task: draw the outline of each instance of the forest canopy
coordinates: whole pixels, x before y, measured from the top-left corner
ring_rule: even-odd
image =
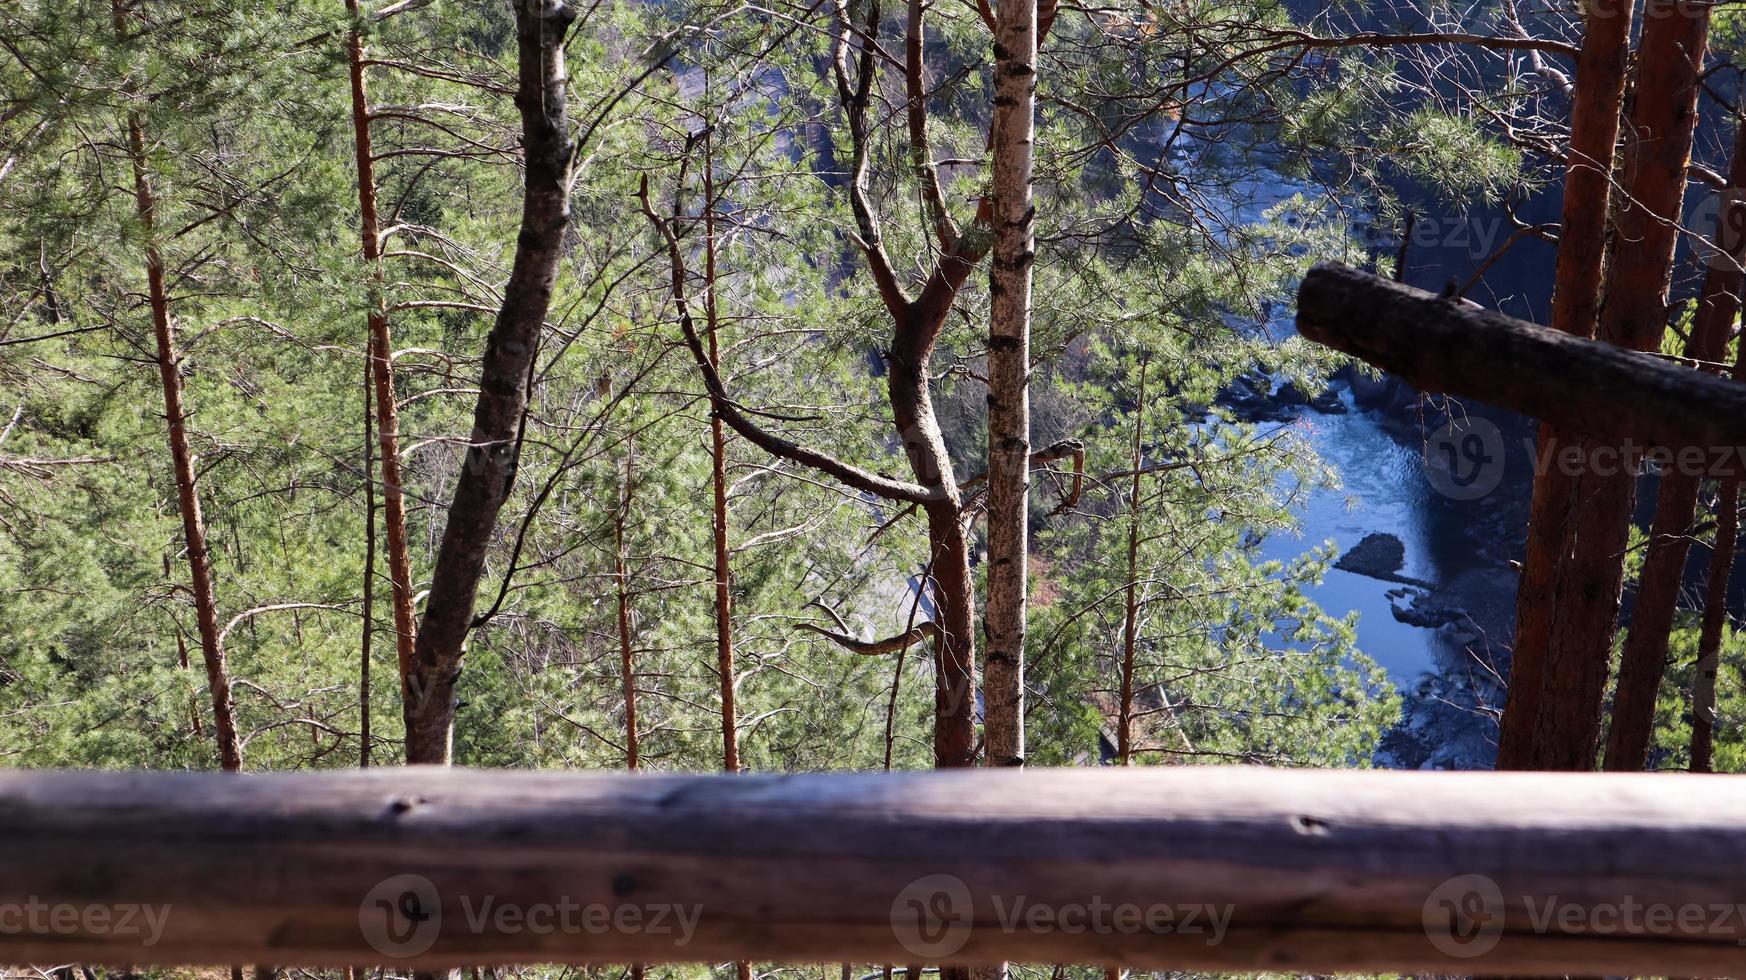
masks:
[[[1314,516],[1364,470],[1324,452],[1338,418],[1372,418],[1415,458],[1469,407],[1412,392],[1383,407],[1362,400],[1390,380],[1292,330],[1291,292],[1312,262],[1332,259],[1557,326],[1575,300],[1573,206],[1597,216],[1614,273],[1602,339],[1714,363],[1728,359],[1736,310],[1706,315],[1692,228],[1668,232],[1664,260],[1633,254],[1631,204],[1578,199],[1583,118],[1602,17],[1518,4],[1062,3],[575,3],[570,0],[14,3],[0,19],[0,758],[8,765],[273,770],[432,762],[489,767],[782,771],[1016,765],[1248,763],[1343,767],[1492,764],[1510,661],[1512,616],[1444,615],[1414,553],[1368,572],[1379,607],[1439,635],[1453,661],[1398,675],[1393,640],[1327,585],[1365,562]],[[1646,725],[1635,768],[1690,761],[1692,663],[1734,651],[1731,631],[1669,598],[1649,679],[1622,655]],[[1674,226],[1687,184],[1731,188],[1732,75],[1706,88],[1638,90],[1610,118],[1689,108],[1684,153],[1619,160],[1620,186],[1670,188]],[[1621,498],[1598,511],[1589,540],[1639,538],[1581,567],[1613,586],[1600,664],[1584,769],[1593,767],[1620,593],[1683,574]],[[1473,531],[1465,545],[1515,609],[1514,558],[1529,590],[1547,560],[1527,527],[1528,479],[1515,478],[1484,512],[1433,499],[1425,513]],[[1706,476],[1660,534],[1712,544],[1734,492]],[[1448,703],[1481,751],[1432,762]],[[1645,25],[1636,71],[1692,43]],[[1665,322],[1607,335],[1638,292]],[[1710,693],[1699,720],[1739,711],[1735,678]],[[1724,9],[1707,43],[1725,60],[1738,29]],[[1732,769],[1740,749],[1724,729],[1714,764]]]

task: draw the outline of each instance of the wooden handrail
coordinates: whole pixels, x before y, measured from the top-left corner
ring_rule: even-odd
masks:
[[[0,771],[0,962],[311,965],[697,961],[1083,963],[1158,968],[1723,975],[1746,967],[1746,781],[1724,776],[1333,771],[1187,768],[708,776],[401,769],[263,775]]]

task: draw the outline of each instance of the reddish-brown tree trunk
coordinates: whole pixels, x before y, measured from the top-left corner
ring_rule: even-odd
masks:
[[[1681,0],[1649,0],[1639,49],[1630,149],[1624,169],[1626,193],[1617,216],[1619,233],[1598,330],[1600,339],[1636,350],[1657,347],[1666,324],[1667,297],[1696,113],[1695,107],[1707,31],[1707,10],[1685,9]],[[1557,565],[1552,593],[1552,629],[1544,650],[1538,709],[1528,725],[1527,769],[1587,770],[1594,767],[1636,487],[1635,461],[1628,459],[1604,474],[1595,464],[1578,476],[1571,495],[1566,558]],[[1597,440],[1580,440],[1584,459],[1598,465]]]
[[[1678,447],[1672,447],[1677,463],[1662,477],[1654,520],[1617,681],[1604,765],[1607,770],[1639,771],[1646,765],[1659,688],[1665,667],[1669,637],[1684,576],[1701,477],[1677,461]],[[1721,358],[1740,306],[1740,293],[1746,279],[1731,257],[1721,257],[1707,270],[1686,354],[1700,361],[1712,362]],[[1730,189],[1746,187],[1746,124],[1737,127],[1729,178]],[[1718,243],[1726,242],[1733,233],[1727,222],[1737,216],[1731,194],[1725,195],[1714,233]],[[1730,564],[1718,549],[1711,563]],[[1722,542],[1718,536],[1717,547],[1732,552],[1732,541]]]
[[[156,354],[167,423],[167,432],[177,490],[203,657],[214,710],[214,728],[222,769],[233,773],[241,770],[243,763],[241,744],[235,725],[230,677],[217,616],[217,604],[205,524],[196,484],[194,457],[187,437],[180,362],[165,280],[163,259],[155,241],[157,208],[149,170],[144,125],[138,113],[130,111],[127,123],[136,212],[143,238],[149,301],[156,343]],[[113,26],[119,41],[127,41],[126,11],[120,0],[112,5]]]
[[[371,390],[373,370],[373,338],[366,342],[363,385],[364,457],[363,468],[366,503],[365,540],[365,556],[362,580],[362,626],[360,647],[359,686],[360,708],[360,745],[359,768],[367,768],[371,761],[371,668],[374,615],[375,570],[377,545],[376,532],[376,500],[374,484],[374,416]]]
[[[1132,469],[1130,489],[1127,552],[1127,577],[1124,593],[1124,616],[1117,728],[1117,751],[1119,763],[1125,766],[1131,762],[1135,670],[1137,649],[1140,522],[1140,497],[1142,486],[1142,452],[1148,359],[1143,357],[1141,363],[1133,436],[1131,442],[1130,462]]]
[[[1717,524],[1708,570],[1698,656],[1691,692],[1690,770],[1694,772],[1708,772],[1712,770],[1715,689],[1730,577],[1735,562],[1741,475],[1735,472],[1721,479],[1714,510]],[[1746,239],[1739,233],[1746,220],[1746,202],[1730,194],[1724,197],[1718,220],[1717,248],[1726,254],[1716,256],[1709,275],[1731,274],[1733,286],[1718,297],[1718,304],[1731,303],[1737,310],[1746,278],[1739,270],[1746,258]],[[1746,118],[1737,113],[1733,169],[1729,182],[1736,187],[1746,186]],[[1746,380],[1746,343],[1739,348],[1731,374],[1736,381]]]
[[[1644,351],[1658,348],[1667,320],[1667,301],[1696,114],[1696,102],[1707,33],[1708,8],[1687,7],[1683,0],[1648,0],[1640,43],[1625,172],[1627,193],[1617,213],[1618,236],[1598,332],[1601,340]],[[1543,687],[1541,716],[1535,734],[1538,768],[1586,770],[1594,767],[1638,479],[1634,461],[1625,460],[1616,472],[1601,472],[1597,465],[1578,476],[1572,552],[1559,571],[1552,604],[1556,624],[1546,658],[1546,677],[1557,682]],[[1583,439],[1583,448],[1603,444]]]
[[[712,465],[715,624],[717,645],[723,766],[726,772],[738,772],[740,767],[737,734],[736,683],[734,660],[731,594],[731,558],[729,544],[725,425],[719,414],[712,411],[710,420]],[[709,362],[719,371],[719,313],[717,289],[713,135],[706,130],[704,180],[705,212],[705,311]]]
[[[637,712],[637,696],[634,657],[633,616],[625,538],[629,511],[634,491],[634,444],[627,442],[625,463],[619,497],[614,510],[614,546],[617,625],[620,648],[620,677],[625,716],[625,751],[627,769],[634,771],[638,769],[640,751]]]
[[[911,342],[896,344],[888,354],[888,389],[896,425],[905,434],[904,445],[913,475],[935,497],[922,507],[928,524],[932,578],[930,591],[938,630],[934,645],[936,674],[934,747],[936,768],[954,768],[976,764],[974,630],[976,625],[974,577],[970,568],[966,513],[933,407],[926,368],[934,339],[950,307],[949,297],[942,308],[931,310],[911,308],[898,336]]]
[[[1733,567],[1738,528],[1739,477],[1731,477],[1723,481],[1716,504],[1717,529],[1709,567],[1698,659],[1694,672],[1691,700],[1690,772],[1712,772],[1715,692],[1730,573]]]
[[[362,251],[369,278],[369,310],[367,316],[370,356],[375,384],[376,422],[383,476],[382,496],[398,668],[403,707],[409,696],[407,685],[415,643],[416,625],[405,514],[391,330],[381,290],[381,253],[370,117],[367,98],[363,41],[357,21],[361,15],[357,0],[347,0],[347,9],[354,22],[347,42]]]
[[[1577,63],[1576,84],[1551,314],[1551,327],[1578,336],[1594,336],[1600,299],[1613,164],[1620,123],[1631,30],[1631,4],[1607,4],[1594,0],[1584,4],[1585,28]],[[1547,649],[1552,630],[1553,596],[1557,570],[1567,552],[1565,540],[1574,480],[1556,468],[1542,466],[1535,476],[1526,551],[1518,594],[1516,630],[1506,708],[1502,717],[1497,769],[1534,768],[1532,725],[1539,715]],[[1537,459],[1548,459],[1559,438],[1549,425],[1540,426]]]

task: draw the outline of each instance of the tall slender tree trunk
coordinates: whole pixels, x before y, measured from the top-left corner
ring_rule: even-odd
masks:
[[[446,765],[451,761],[455,689],[461,672],[465,641],[472,626],[478,586],[500,511],[511,491],[519,452],[518,435],[529,395],[528,382],[542,325],[550,305],[568,221],[568,182],[572,147],[566,109],[564,38],[576,12],[561,0],[513,0],[520,70],[515,100],[521,115],[525,178],[523,211],[512,272],[484,352],[479,395],[465,463],[456,485],[434,570],[425,615],[417,633],[406,712],[407,762]]]
[[[625,749],[627,769],[634,771],[639,768],[640,754],[637,712],[637,696],[634,654],[633,617],[626,547],[626,527],[634,491],[634,442],[627,441],[624,471],[613,521],[617,620],[620,648],[620,677],[625,716]]]
[[[614,518],[615,572],[617,595],[617,625],[620,643],[620,666],[622,694],[625,706],[625,749],[627,770],[637,771],[640,764],[640,745],[633,635],[633,614],[625,539],[626,526],[634,490],[634,437],[627,440],[623,479]],[[628,980],[644,980],[645,964],[636,963],[629,967]]]
[[[1142,454],[1148,358],[1142,357],[1136,413],[1130,453],[1132,472],[1130,487],[1126,582],[1124,592],[1124,617],[1117,726],[1117,750],[1119,765],[1130,765],[1132,751],[1132,733],[1139,605],[1138,598],[1139,569],[1138,562],[1141,531],[1140,498],[1142,483]]]
[[[717,643],[723,770],[735,774],[740,770],[737,731],[736,682],[734,661],[726,461],[726,434],[723,419],[711,410],[711,454],[712,468],[715,626]],[[705,318],[709,361],[717,371],[720,367],[716,232],[713,132],[706,128],[704,135]],[[750,962],[735,962],[736,980],[751,980]]]
[[[379,222],[373,166],[372,141],[358,0],[345,0],[354,25],[348,36],[347,51],[350,80],[362,252],[370,283],[367,323],[376,397],[377,428],[383,476],[382,495],[399,679],[403,706],[409,701],[408,683],[416,633],[409,544],[407,538],[391,330],[381,290],[382,277]]]
[[[1028,581],[1028,516],[1030,453],[1029,352],[1035,248],[1032,182],[1038,29],[1036,0],[1002,0],[996,5],[995,84],[991,139],[992,208],[994,239],[991,251],[988,368],[988,557],[984,663],[985,759],[988,766],[1022,766],[1024,761],[1024,654]]]
[[[710,418],[712,466],[715,617],[720,697],[723,767],[726,772],[738,772],[740,768],[738,741],[731,591],[731,559],[729,545],[725,423],[713,410]],[[707,129],[704,136],[705,153],[704,178],[705,214],[705,312],[709,361],[719,371],[720,366],[717,282],[713,136]]]
[[[1640,43],[1624,173],[1626,192],[1616,217],[1619,232],[1597,335],[1604,341],[1639,350],[1656,349],[1666,326],[1668,294],[1696,114],[1695,108],[1707,32],[1707,9],[1684,9],[1683,0],[1648,0]],[[1636,460],[1621,458],[1619,465],[1602,472],[1597,449],[1608,445],[1604,440],[1585,439],[1578,442],[1590,464],[1577,478],[1568,558],[1559,566],[1552,597],[1555,626],[1547,647],[1539,711],[1531,732],[1533,769],[1586,770],[1594,768],[1637,484]]]
[[[1551,314],[1553,328],[1578,336],[1594,336],[1600,303],[1613,165],[1620,124],[1631,33],[1631,5],[1588,0],[1584,3],[1585,29],[1577,61],[1576,83]],[[1497,769],[1535,769],[1533,726],[1539,715],[1547,648],[1552,633],[1553,599],[1557,570],[1567,553],[1566,531],[1570,517],[1574,479],[1554,467],[1542,466],[1534,480],[1527,545],[1517,603],[1517,622],[1506,708],[1502,720]],[[1549,425],[1540,425],[1537,459],[1548,460],[1560,437]]]
[[[144,124],[138,112],[130,110],[127,122],[129,153],[134,181],[135,206],[144,246],[149,302],[155,334],[157,360],[166,415],[168,442],[172,459],[201,645],[214,712],[214,728],[222,768],[230,773],[240,771],[243,764],[241,744],[235,726],[230,676],[218,623],[217,604],[206,531],[195,476],[195,460],[187,437],[180,366],[166,285],[164,261],[156,243],[157,206],[152,186]],[[127,42],[127,15],[121,0],[112,0],[113,26],[119,42]]]
[[[1715,688],[1723,630],[1727,615],[1727,594],[1737,546],[1741,475],[1733,472],[1720,481],[1714,510],[1717,526],[1708,569],[1698,655],[1691,695],[1690,771],[1697,772],[1712,771]],[[1737,311],[1746,282],[1738,267],[1746,260],[1746,239],[1739,233],[1746,215],[1746,202],[1732,195],[1723,197],[1723,213],[1718,215],[1718,248],[1728,254],[1716,258],[1709,275],[1731,275],[1732,288],[1721,289],[1716,305],[1732,304]],[[1736,187],[1746,186],[1746,116],[1737,111],[1735,144],[1730,183]],[[1735,381],[1746,380],[1746,344],[1740,345],[1732,371]]]
[[[1695,667],[1691,699],[1690,772],[1712,772],[1716,684],[1730,573],[1733,567],[1738,528],[1739,477],[1725,479],[1718,493],[1716,508],[1717,529],[1709,567],[1698,659]]]
[[[364,492],[366,497],[365,556],[362,583],[363,587],[359,679],[360,715],[360,768],[367,768],[371,761],[371,668],[374,621],[374,600],[376,553],[377,549],[373,446],[374,434],[374,417],[371,388],[372,382],[374,337],[366,341],[362,389],[364,430],[363,449]]]
[[[1635,771],[1645,767],[1653,727],[1656,701],[1667,658],[1668,642],[1683,579],[1701,481],[1700,474],[1676,464],[1661,479],[1655,517],[1618,676],[1605,760],[1605,769]],[[1700,361],[1716,361],[1724,355],[1728,337],[1740,308],[1740,293],[1746,279],[1731,257],[1713,262],[1706,273],[1687,353]],[[1729,177],[1730,191],[1746,186],[1746,124],[1737,126]],[[1737,202],[1725,195],[1714,233],[1719,243],[1727,240],[1731,232],[1727,223]],[[1726,568],[1730,563],[1719,549],[1712,554],[1711,564]],[[1732,540],[1723,543],[1718,534],[1717,548],[1732,551]],[[1722,574],[1723,602],[1727,576]]]

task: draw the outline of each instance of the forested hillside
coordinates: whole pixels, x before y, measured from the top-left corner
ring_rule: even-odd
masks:
[[[1447,423],[1505,414],[1431,397],[1362,404],[1386,378],[1294,333],[1291,294],[1309,264],[1328,259],[1446,287],[1452,302],[1526,306],[1568,332],[1593,335],[1603,256],[1612,255],[1600,337],[1712,364],[1731,349],[1739,278],[1725,280],[1731,246],[1692,248],[1732,215],[1732,19],[1672,6],[1646,18],[1632,70],[1664,72],[1626,93],[1630,17],[1558,7],[1237,3],[633,3],[520,0],[12,2],[0,9],[0,752],[4,765],[269,770],[403,764],[706,771],[1235,762],[1346,767],[1394,764],[1404,693],[1454,703],[1382,668],[1359,611],[1316,601],[1346,548],[1305,527],[1306,502],[1368,474],[1317,455],[1318,425],[1368,411],[1435,468]],[[1551,633],[1533,666],[1568,681],[1577,656],[1597,727],[1621,589],[1658,613],[1624,668],[1643,718],[1658,714],[1652,765],[1685,766],[1697,634],[1722,645],[1726,563],[1706,620],[1683,571],[1733,519],[1737,484],[1708,472],[1662,488],[1654,535],[1630,528],[1637,481],[1619,477],[1555,504],[1551,479],[1535,481],[1523,594],[1587,574]],[[1489,674],[1494,696],[1458,704],[1483,743],[1496,744],[1511,642],[1508,616],[1485,636],[1457,632],[1462,671]],[[1518,766],[1592,768],[1597,747],[1547,721],[1541,740],[1577,748],[1512,756]],[[1494,573],[1518,554],[1521,522],[1488,533]],[[1557,505],[1592,525],[1559,553]],[[1399,558],[1364,574],[1416,588]],[[1738,677],[1722,672],[1722,712],[1734,710]],[[1737,760],[1724,725],[1719,764]]]

